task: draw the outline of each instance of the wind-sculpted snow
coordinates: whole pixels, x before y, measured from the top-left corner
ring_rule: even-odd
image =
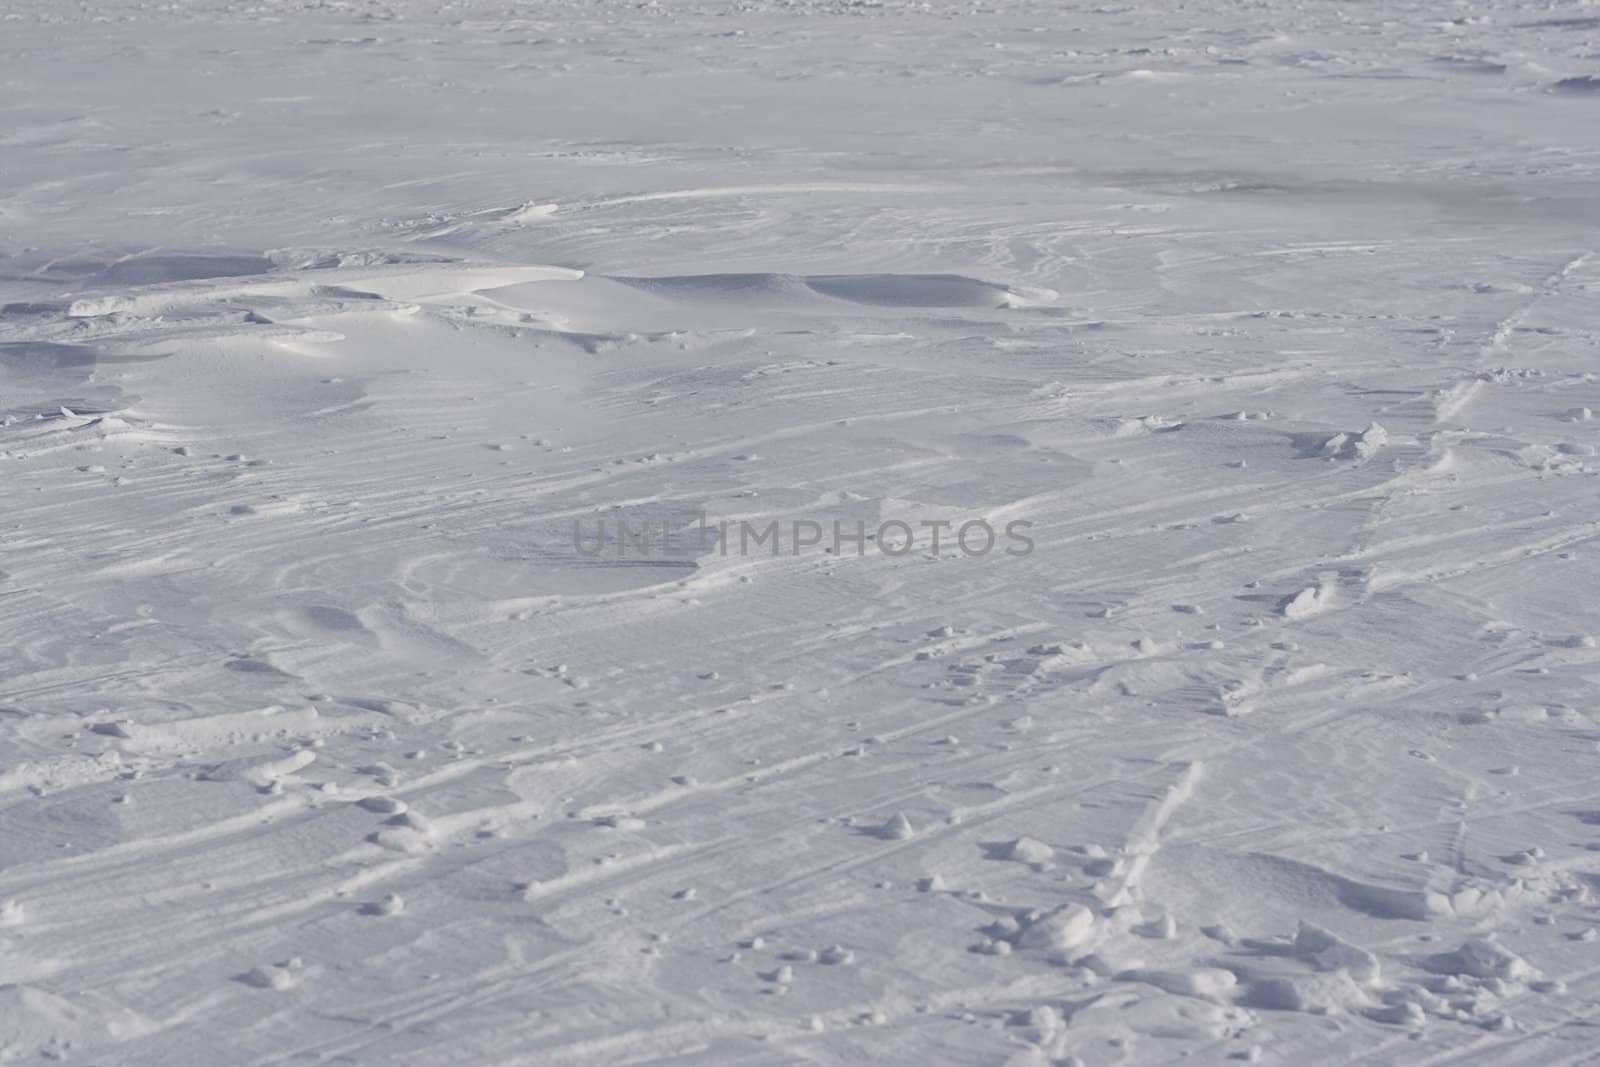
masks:
[[[1007,1064],[1579,1064],[1591,1056],[1600,984],[1597,454],[1600,330],[1594,20],[1577,8],[1259,5],[1240,10],[1016,3],[298,3],[18,2],[0,14],[0,1056],[0,1064]]]

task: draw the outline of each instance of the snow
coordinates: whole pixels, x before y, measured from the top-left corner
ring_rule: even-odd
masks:
[[[1600,874],[1596,453],[1600,381],[1600,73],[1593,8],[1577,3],[1183,6],[932,0],[425,1],[421,0],[14,0],[0,12],[0,1064],[746,1064],[1573,1063],[1592,1053]]]

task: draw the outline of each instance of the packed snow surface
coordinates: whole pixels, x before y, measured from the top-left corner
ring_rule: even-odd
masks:
[[[0,5],[0,1062],[167,1067],[693,1065],[1585,1064],[1600,1056],[1600,421],[1600,7],[1581,1],[1145,4],[1020,0],[474,0],[10,0]]]

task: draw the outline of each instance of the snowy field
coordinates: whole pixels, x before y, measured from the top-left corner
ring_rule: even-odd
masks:
[[[157,1067],[731,1065],[1600,1064],[1600,421],[1600,8],[1591,1],[1477,3],[617,0],[0,0],[0,1063]]]

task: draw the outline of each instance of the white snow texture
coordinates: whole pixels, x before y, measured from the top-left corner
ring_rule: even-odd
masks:
[[[737,1065],[1572,1065],[1600,1062],[1600,460],[1600,8],[1592,1],[1179,4],[1045,0],[5,0],[0,3],[0,1063],[146,1067]]]

